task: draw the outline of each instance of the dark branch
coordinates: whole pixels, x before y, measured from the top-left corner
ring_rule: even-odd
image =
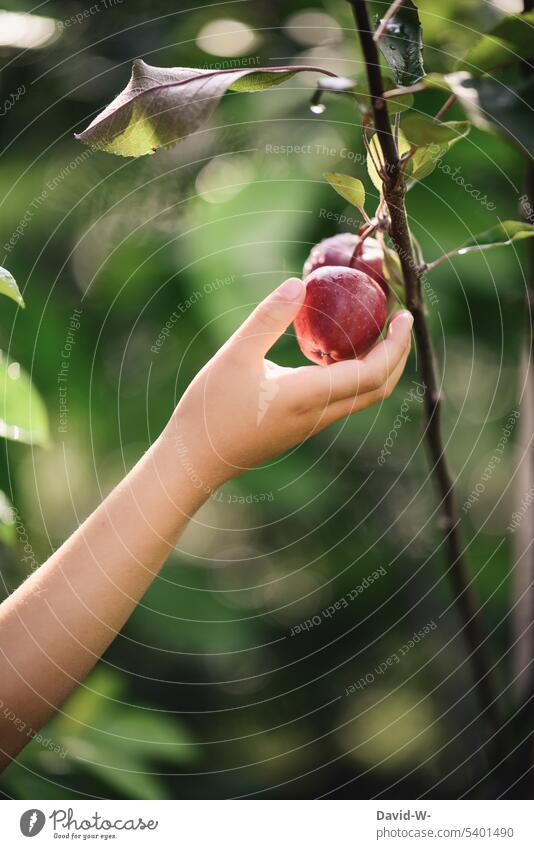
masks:
[[[465,559],[453,493],[453,482],[445,456],[441,425],[441,396],[437,376],[434,353],[422,295],[423,273],[415,257],[405,206],[406,189],[400,161],[397,153],[385,99],[377,49],[370,23],[366,0],[349,0],[352,6],[365,62],[375,124],[385,163],[384,196],[391,220],[390,235],[400,261],[405,282],[407,304],[414,317],[414,329],[421,372],[425,386],[425,435],[431,462],[431,472],[441,499],[440,506],[448,556],[447,570],[469,652],[480,707],[494,729],[499,727],[499,714],[491,680],[491,665],[487,655],[487,645],[482,633],[479,607],[474,593]]]

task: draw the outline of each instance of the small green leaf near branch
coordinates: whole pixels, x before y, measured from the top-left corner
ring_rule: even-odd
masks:
[[[359,180],[349,175],[335,172],[324,173],[324,177],[336,192],[351,204],[361,210],[363,210],[365,203],[365,189],[363,183]]]
[[[370,140],[368,149],[367,160],[367,169],[374,186],[380,191],[382,190],[382,178],[378,169],[384,169],[384,158],[377,134],[374,134]],[[411,146],[400,129],[397,140],[399,156],[402,156],[410,152]],[[408,173],[411,173],[411,162],[408,162]]]

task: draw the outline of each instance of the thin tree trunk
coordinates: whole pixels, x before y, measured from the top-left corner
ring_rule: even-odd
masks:
[[[383,93],[383,86],[377,50],[370,24],[366,0],[350,0],[353,10],[365,62],[374,115],[375,124],[385,163],[384,195],[391,219],[390,236],[399,257],[405,282],[407,304],[414,317],[414,329],[421,372],[426,387],[425,398],[425,435],[431,466],[431,473],[440,499],[441,523],[444,531],[448,562],[446,568],[468,649],[480,712],[485,718],[493,732],[499,730],[498,693],[492,684],[491,664],[482,630],[481,616],[466,563],[459,528],[459,520],[454,501],[452,478],[445,455],[441,424],[442,401],[436,369],[434,353],[422,294],[423,272],[415,258],[405,205],[406,188]]]

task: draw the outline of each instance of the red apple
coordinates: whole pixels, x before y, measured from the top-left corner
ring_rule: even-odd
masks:
[[[385,324],[387,315],[387,299],[382,289],[371,277],[360,270],[339,266],[324,266],[316,269],[305,278],[306,292],[305,300],[294,321],[295,331],[300,348],[307,358],[316,363],[323,365],[360,356],[368,350],[378,338]]]
[[[325,239],[313,247],[304,265],[303,272],[305,277],[316,269],[323,266],[349,266],[355,269],[363,271],[379,283],[387,297],[389,293],[388,285],[383,275],[383,252],[379,243],[376,239],[369,237],[362,242],[359,235],[351,233],[341,233]],[[355,249],[361,244],[361,250],[351,262]]]

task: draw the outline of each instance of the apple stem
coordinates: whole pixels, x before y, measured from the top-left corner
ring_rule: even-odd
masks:
[[[401,162],[396,147],[385,99],[379,58],[365,0],[349,0],[352,7],[365,63],[376,131],[384,158],[383,179],[383,192],[390,216],[389,234],[400,260],[404,278],[407,304],[414,318],[414,332],[421,372],[426,390],[424,399],[425,417],[425,437],[431,464],[431,473],[440,497],[441,525],[444,531],[448,562],[446,572],[450,579],[452,592],[462,623],[462,629],[469,651],[469,659],[472,665],[474,684],[481,710],[494,734],[501,724],[497,691],[493,681],[493,664],[488,653],[487,637],[483,635],[480,610],[466,562],[464,545],[459,530],[460,521],[455,504],[452,476],[446,459],[441,422],[442,402],[436,367],[435,356],[423,299],[423,271],[416,259],[405,206],[406,187]]]
[[[364,207],[358,207],[359,210],[362,215],[363,218],[367,225],[372,224],[371,220]]]

